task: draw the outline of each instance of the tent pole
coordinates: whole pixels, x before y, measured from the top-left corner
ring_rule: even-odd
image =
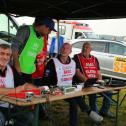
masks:
[[[60,37],[59,28],[59,18],[57,21],[57,41],[58,45],[57,43],[58,47],[57,45],[58,51],[58,55],[60,53],[60,49],[59,45],[60,47],[59,42],[59,35]]]

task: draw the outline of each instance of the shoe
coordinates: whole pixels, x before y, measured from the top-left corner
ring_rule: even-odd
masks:
[[[109,111],[106,113],[102,113],[101,111],[100,115],[104,117],[113,118],[115,118],[114,114]]]
[[[93,122],[94,121],[95,123],[99,123],[103,121],[103,117],[98,114],[94,111],[91,111],[89,115],[89,116]]]

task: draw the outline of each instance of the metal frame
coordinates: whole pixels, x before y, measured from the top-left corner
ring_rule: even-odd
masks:
[[[113,93],[113,95],[117,95],[117,96],[116,100],[113,99],[108,97],[104,92],[102,93],[101,94],[109,100],[116,105],[116,111],[115,122],[115,126],[118,126],[118,113],[120,104],[119,103],[119,96],[120,90],[116,90],[118,91],[115,93]]]
[[[106,92],[101,92],[101,94],[113,103],[116,107],[115,114],[116,114],[115,117],[115,126],[118,126],[118,122],[119,124],[118,119],[118,113],[120,104],[119,101],[120,91],[122,90],[117,90],[117,92],[112,94],[117,96],[116,99],[116,100],[108,97],[105,93]],[[35,110],[35,119],[33,125],[34,126],[38,126],[38,117],[37,113],[39,112],[39,106],[37,103]],[[49,112],[51,107],[50,108],[51,104],[49,101],[47,101],[47,105],[49,105],[49,109],[48,112],[51,113]],[[126,93],[125,95],[121,101],[121,104],[122,102],[126,96]],[[51,120],[51,123],[53,123],[53,120]],[[101,97],[101,96],[100,95],[100,97]],[[98,96],[98,98],[99,98],[99,97]],[[51,118],[50,117],[50,119],[51,119]]]

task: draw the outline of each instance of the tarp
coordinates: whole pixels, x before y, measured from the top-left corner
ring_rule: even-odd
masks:
[[[126,1],[124,0],[0,0],[0,12],[9,13],[18,15],[23,16],[34,16],[32,17],[39,15],[44,16],[42,17],[46,16],[57,19],[98,19],[117,18],[126,17]]]

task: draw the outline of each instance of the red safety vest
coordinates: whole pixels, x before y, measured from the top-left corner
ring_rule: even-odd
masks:
[[[86,77],[86,78],[90,79],[88,78],[98,78],[98,65],[94,56],[89,57],[91,58],[86,58],[84,57],[80,54],[78,54],[79,61],[81,66],[82,70]]]
[[[36,66],[36,70],[32,75],[32,77],[33,79],[42,78],[44,74],[45,64],[45,62],[42,64],[37,63]],[[42,58],[46,58],[47,50],[47,37],[44,37],[44,45],[42,50],[40,54],[38,54],[36,60],[38,60]]]

